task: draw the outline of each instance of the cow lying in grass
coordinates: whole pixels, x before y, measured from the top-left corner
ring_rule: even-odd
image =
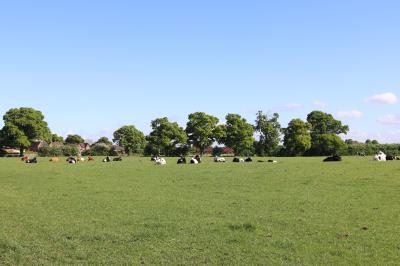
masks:
[[[233,162],[237,163],[241,163],[245,161],[244,160],[243,158],[239,158],[235,157],[233,160]]]
[[[340,156],[334,155],[336,156],[327,157],[327,158],[322,161],[324,162],[337,162],[342,161],[342,160],[341,156]]]
[[[160,157],[156,157],[158,158],[156,159],[155,160],[156,165],[166,165],[167,163],[165,159]]]
[[[106,157],[106,158],[101,161],[103,162],[111,162],[111,160],[109,156]]]
[[[373,160],[378,161],[386,161],[387,159],[387,158],[386,154],[381,151],[379,151],[378,154],[375,155],[373,159]]]
[[[76,158],[71,156],[67,158],[66,161],[70,164],[76,164],[77,162]]]
[[[30,164],[35,163],[36,165],[37,161],[37,158],[35,157],[31,159],[28,158],[25,162]]]
[[[202,163],[200,162],[202,161],[200,155],[196,155],[193,159],[195,159],[198,163]]]
[[[225,163],[226,162],[225,158],[217,156],[214,157],[214,162],[221,163]]]
[[[195,158],[191,158],[190,163],[191,164],[199,164],[199,161]]]
[[[186,164],[187,162],[185,157],[182,156],[178,159],[177,164]]]
[[[53,157],[48,161],[53,162],[59,162],[60,161],[59,157]]]

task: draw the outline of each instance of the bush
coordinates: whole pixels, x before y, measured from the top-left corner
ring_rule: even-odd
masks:
[[[45,147],[41,147],[38,152],[38,156],[45,157],[62,156],[63,154],[62,148],[61,147],[57,147],[43,146]]]
[[[144,149],[144,155],[146,156],[159,155],[158,153],[158,149],[153,145],[149,143],[147,143]]]
[[[62,148],[62,152],[64,156],[78,156],[80,152],[79,151],[77,147],[76,146],[68,145],[64,145]]]
[[[111,153],[111,146],[104,143],[97,143],[93,145],[92,145],[90,149],[82,153],[84,154],[81,155],[88,156],[88,155],[95,156],[113,156]]]
[[[56,146],[52,147],[48,146],[41,147],[38,152],[38,156],[44,157],[63,156],[75,156],[79,155],[79,151],[77,147],[75,146],[68,145],[64,145],[62,146]]]

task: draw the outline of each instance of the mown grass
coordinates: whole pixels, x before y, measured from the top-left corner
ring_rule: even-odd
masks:
[[[175,165],[175,159],[168,159],[169,165],[161,167],[156,166],[147,158],[135,158],[113,163],[88,162],[71,165],[64,162],[52,163],[40,157],[37,165],[24,164],[17,159],[0,158],[0,264],[11,265],[48,265],[71,264],[120,265],[150,264],[187,265],[255,265],[398,265],[400,253],[400,162],[377,163],[368,158],[346,158],[340,163],[321,163],[322,158],[279,158],[280,164],[255,163],[243,164],[228,163],[215,165],[210,158],[200,165]]]

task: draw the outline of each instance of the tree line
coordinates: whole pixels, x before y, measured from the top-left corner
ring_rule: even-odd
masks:
[[[261,156],[314,156],[350,154],[356,150],[362,150],[360,145],[355,149],[354,142],[343,141],[339,134],[347,134],[349,127],[329,114],[321,111],[313,111],[308,114],[306,121],[297,118],[290,121],[286,128],[282,128],[279,119],[279,114],[275,113],[271,115],[258,111],[253,125],[238,114],[226,114],[225,121],[222,125],[217,117],[203,112],[196,112],[189,114],[186,128],[182,128],[175,122],[170,121],[167,117],[157,118],[151,122],[151,131],[147,136],[133,125],[126,125],[114,131],[112,142],[106,137],[100,138],[87,153],[98,155],[115,152],[110,147],[114,144],[122,148],[127,155],[134,154],[175,156],[192,152],[204,153],[207,148],[220,145],[232,148],[236,155],[250,156],[255,154]],[[41,111],[30,108],[12,108],[3,116],[4,126],[0,131],[0,145],[19,148],[21,155],[34,142],[39,140],[49,142],[56,142],[68,144],[79,144],[85,142],[80,135],[68,135],[65,140],[60,136],[52,134]],[[217,146],[214,150],[217,155],[219,150]]]

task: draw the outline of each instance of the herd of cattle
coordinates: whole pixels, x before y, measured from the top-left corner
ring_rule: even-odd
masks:
[[[398,156],[387,155],[381,151],[374,155],[373,160],[378,161],[400,160],[400,157]],[[95,159],[92,155],[85,158],[81,156],[71,156],[66,159],[67,163],[71,164],[75,164],[78,162],[90,161],[94,161]],[[166,165],[167,163],[166,159],[158,156],[152,156],[150,161],[154,161],[156,165]],[[231,162],[238,163],[248,163],[253,162],[253,159],[249,157],[245,158],[241,158],[235,157]],[[337,162],[342,161],[342,158],[339,156],[331,156],[323,160],[323,162]],[[113,158],[108,156],[101,161],[105,163],[114,161],[115,162],[122,161],[122,157],[120,156]],[[197,155],[188,161],[191,164],[198,164],[202,162],[201,156]],[[39,163],[36,157],[32,158],[25,156],[20,159],[28,163]],[[215,163],[225,163],[226,159],[223,157],[217,156],[213,158]],[[186,164],[187,162],[185,157],[182,156],[178,159],[177,164]],[[59,162],[61,158],[57,157],[53,157],[48,161],[53,162]],[[259,160],[256,162],[279,163],[275,160],[269,160],[265,161],[263,160]]]
[[[157,165],[166,165],[167,161],[163,158],[158,156],[152,156],[150,161],[154,161]],[[234,158],[233,158],[232,162],[237,163],[248,162],[246,163],[253,162],[252,158],[248,157],[245,159],[236,157]],[[190,159],[189,162],[191,164],[198,164],[202,162],[200,155],[196,155],[196,156]],[[217,156],[214,157],[214,162],[217,163],[225,163],[226,161],[227,160],[223,157]],[[177,164],[187,164],[187,161],[185,157],[181,156],[177,161]],[[277,161],[273,160],[268,160],[265,162],[272,163],[277,163]],[[257,161],[260,162],[264,162],[266,161],[260,160]]]
[[[67,156],[66,162],[70,164],[75,164],[78,162],[93,161],[96,159],[92,156],[88,156],[87,158],[80,156],[73,157],[75,156],[69,156],[68,158]],[[28,156],[23,156],[21,159],[21,161],[25,161],[27,163],[38,163],[37,159],[36,157],[32,158],[31,158]],[[120,156],[116,157],[112,159],[110,158],[112,157],[108,156],[102,160],[102,162],[121,161],[122,161],[122,157]],[[48,161],[56,163],[61,161],[59,157],[53,157]]]

